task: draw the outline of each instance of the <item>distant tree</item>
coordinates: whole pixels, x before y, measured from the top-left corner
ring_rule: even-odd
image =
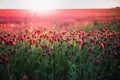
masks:
[[[114,7],[118,9],[119,8],[120,10],[120,7]]]

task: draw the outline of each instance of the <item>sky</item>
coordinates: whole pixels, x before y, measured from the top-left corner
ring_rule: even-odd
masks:
[[[120,7],[120,0],[0,0],[0,9],[73,9],[88,8],[112,8],[118,6]]]

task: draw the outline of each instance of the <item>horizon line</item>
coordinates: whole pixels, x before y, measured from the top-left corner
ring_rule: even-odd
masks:
[[[44,9],[47,10],[67,10],[72,9],[76,10],[81,9],[120,9],[120,7],[110,7],[108,8],[62,8],[54,9],[56,8],[52,9]],[[30,8],[32,9],[26,8],[0,8],[0,10],[44,10],[42,9],[36,9],[32,8],[34,9]]]

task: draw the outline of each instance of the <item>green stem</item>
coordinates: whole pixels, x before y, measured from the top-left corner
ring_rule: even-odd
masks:
[[[7,65],[7,69],[9,77],[10,80],[13,80],[11,75],[10,72],[9,65]]]

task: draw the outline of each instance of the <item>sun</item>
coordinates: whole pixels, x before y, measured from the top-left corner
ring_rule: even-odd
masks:
[[[40,13],[44,13],[42,14],[47,13],[52,13],[53,12],[53,8],[55,8],[55,3],[52,3],[51,0],[25,0],[24,4],[25,3],[27,3],[26,7],[29,9],[32,9],[32,11],[39,12]]]

